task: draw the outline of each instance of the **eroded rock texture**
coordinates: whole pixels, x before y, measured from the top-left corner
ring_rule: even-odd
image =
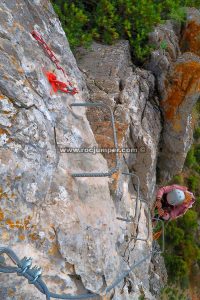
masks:
[[[156,170],[159,148],[161,146],[159,165],[161,179],[169,178],[181,168],[188,149],[191,143],[191,110],[199,95],[199,58],[195,46],[191,46],[190,31],[190,16],[181,43],[181,49],[188,46],[193,53],[180,53],[180,27],[170,22],[157,27],[151,38],[159,48],[153,53],[147,70],[133,66],[128,41],[120,41],[113,46],[109,46],[93,43],[90,49],[79,49],[75,61],[62,28],[49,2],[45,0],[12,0],[0,2],[0,163],[0,245],[12,247],[20,258],[31,256],[34,262],[43,268],[43,278],[52,292],[69,293],[73,295],[90,292],[103,295],[105,290],[112,282],[135,262],[151,253],[152,229],[150,223],[148,236],[148,215],[147,205],[153,206],[156,185]],[[149,299],[156,299],[162,284],[166,279],[165,271],[162,274],[150,257],[108,294],[106,299],[123,300],[138,299],[142,295]],[[91,177],[75,178],[70,175],[75,172],[105,172],[114,166],[115,154],[101,154],[65,153],[59,150],[67,147],[82,148],[114,148],[110,117],[107,111],[74,107],[69,104],[87,101],[94,102],[103,102],[110,106],[114,114],[119,148],[135,149],[135,153],[119,153],[119,170],[111,177]],[[66,81],[62,73],[55,66],[30,33],[34,29],[40,32],[59,60],[79,93],[74,96],[60,92],[53,94],[45,75],[45,71],[55,72],[59,80]],[[15,299],[37,300],[45,298],[34,287],[29,285],[21,276],[0,274],[0,298],[8,300]],[[134,172],[140,179],[139,211],[135,212],[137,193],[137,181],[135,177],[122,174],[122,172]],[[118,218],[133,218],[136,212],[136,222],[128,223]],[[167,39],[167,49],[163,50],[159,49],[162,39]],[[194,20],[198,19],[197,12],[190,9],[190,14],[195,14]],[[135,235],[148,241],[134,241]]]
[[[117,217],[129,217],[134,216],[136,193],[135,181],[119,173],[111,178],[74,178],[70,175],[75,172],[107,171],[110,161],[105,159],[101,154],[68,154],[60,152],[59,148],[70,147],[80,148],[97,146],[99,141],[95,129],[100,127],[99,139],[102,134],[102,119],[90,126],[84,108],[71,108],[70,103],[87,101],[89,96],[85,81],[71,52],[63,30],[48,1],[13,1],[0,2],[0,91],[1,123],[0,136],[1,149],[0,154],[0,241],[1,245],[11,247],[20,258],[32,256],[34,263],[42,267],[44,280],[52,292],[76,294],[90,292],[101,294],[130,264],[151,252],[151,231],[147,242],[135,242],[132,238],[133,232],[142,237],[147,237],[147,205],[140,202],[139,227],[118,220]],[[133,68],[130,58],[128,43],[120,41],[119,45],[110,47],[94,44],[94,55],[98,56],[99,68],[96,64],[96,75],[90,64],[95,62],[91,56],[84,65],[89,71],[86,79],[91,99],[106,101],[115,112],[120,146],[143,147],[144,151],[134,155],[126,155],[126,165],[121,154],[121,171],[134,170],[140,176],[143,200],[148,200],[154,191],[155,178],[156,154],[160,128],[160,118],[149,99],[153,99],[154,79],[150,72]],[[66,80],[30,33],[34,29],[39,31],[57,56],[73,84],[80,92],[74,96],[62,93],[52,94],[50,86],[45,76],[45,71],[55,72],[60,81]],[[149,292],[148,273],[149,259],[129,278],[123,281],[116,290],[112,292],[114,299],[137,299],[142,292],[150,299],[155,299]],[[0,299],[43,299],[42,295],[22,277],[0,274]],[[105,51],[105,59],[102,58],[101,51]]]
[[[194,9],[188,9],[187,22],[185,28],[181,34],[180,27],[176,23],[168,22],[166,24],[158,26],[150,36],[150,41],[157,45],[158,49],[152,53],[148,67],[154,74],[157,80],[157,84],[160,100],[160,104],[163,114],[164,123],[159,161],[158,165],[160,181],[165,182],[171,179],[173,176],[181,171],[188,151],[192,143],[192,109],[199,98],[200,94],[200,83],[199,70],[200,66],[199,53],[197,49],[199,49],[199,27],[200,15],[198,10]],[[161,49],[161,45],[164,41],[166,45],[165,49]]]
[[[0,31],[1,46],[0,55],[1,126],[1,244],[9,245],[21,256],[28,255],[33,257],[35,263],[42,266],[47,284],[61,292],[79,293],[79,289],[83,289],[82,284],[76,284],[76,275],[80,275],[84,286],[94,292],[99,292],[104,286],[106,281],[110,282],[115,278],[120,260],[115,248],[115,244],[119,233],[119,226],[116,222],[114,205],[110,196],[107,178],[101,178],[97,180],[93,178],[73,179],[71,173],[78,170],[89,171],[96,169],[107,170],[106,160],[100,155],[89,155],[77,154],[69,156],[64,153],[59,153],[59,147],[88,147],[96,144],[93,134],[85,115],[84,109],[72,109],[69,105],[74,102],[81,102],[87,98],[87,91],[81,74],[70,50],[64,33],[48,1],[3,1],[0,5],[1,22]],[[61,93],[51,95],[51,89],[44,75],[43,68],[51,72],[56,68],[29,32],[34,29],[38,30],[43,36],[57,56],[65,69],[74,85],[78,86],[79,94],[75,97]],[[16,297],[23,295],[24,299],[33,299],[28,287],[21,278],[10,277],[10,285],[5,275],[1,275],[1,291],[4,299],[10,299],[8,287],[12,290],[15,284],[22,287],[17,292]],[[55,71],[59,79],[65,81],[61,71]],[[34,299],[43,299],[43,296],[36,292]],[[57,277],[57,285],[52,283]]]
[[[141,184],[141,190],[145,199],[151,200],[154,192],[156,177],[157,149],[161,130],[160,112],[154,97],[155,80],[153,75],[149,72],[143,69],[136,68],[131,62],[130,56],[129,45],[127,41],[119,41],[116,45],[110,46],[102,45],[95,43],[92,46],[90,51],[81,49],[77,54],[77,58],[80,69],[85,75],[87,85],[90,92],[90,100],[93,102],[101,101],[113,107],[117,128],[124,128],[119,146],[126,148],[131,148],[137,151],[130,154],[125,153],[124,155],[128,164],[130,172],[133,171],[139,176]],[[100,144],[102,145],[107,134],[103,133],[103,141],[99,139]],[[97,140],[98,141],[99,132],[94,128],[95,135],[98,133]],[[119,156],[123,161],[123,154]],[[120,136],[119,129],[118,130],[118,136]]]
[[[101,101],[113,107],[119,141],[119,148],[127,148],[136,149],[137,153],[119,153],[120,170],[127,172],[133,172],[137,174],[140,180],[140,198],[150,203],[153,197],[156,179],[156,167],[158,151],[158,144],[160,136],[161,127],[160,112],[154,96],[155,80],[151,72],[137,68],[132,63],[130,57],[129,44],[125,41],[121,41],[112,46],[108,46],[95,43],[94,42],[90,50],[79,49],[76,56],[79,66],[85,77],[88,89],[90,93],[90,101],[95,102]],[[110,186],[116,209],[118,216],[125,217],[128,215],[133,217],[134,213],[128,209],[131,205],[126,201],[133,196],[137,181],[133,178],[119,173],[113,177],[114,183]],[[131,278],[125,281],[122,290],[116,288],[114,299],[137,299],[143,290],[148,299],[153,299],[149,291],[149,277],[148,270],[145,263],[131,275]],[[119,244],[119,250],[122,256],[129,265],[148,254],[149,250],[149,246],[148,242],[139,241],[135,242],[132,237],[129,229],[126,234],[127,236],[127,241]],[[104,115],[98,121],[99,126],[95,126],[95,117],[89,113],[88,117],[97,141],[100,147],[112,146],[114,145],[107,142],[112,138],[110,130],[102,130],[107,124],[108,117]],[[148,211],[143,211],[145,204],[141,204],[141,212],[139,216],[139,222],[138,233],[141,232],[140,238],[146,239],[148,233],[144,221],[145,215]],[[109,164],[109,157],[105,156]],[[136,228],[133,227],[133,234]],[[133,180],[134,187],[132,185]]]

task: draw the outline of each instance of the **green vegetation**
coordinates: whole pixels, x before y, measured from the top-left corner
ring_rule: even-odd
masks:
[[[199,127],[195,129],[194,134],[194,138],[196,139],[200,138],[200,127]]]
[[[188,168],[192,168],[194,170],[198,173],[200,174],[200,144],[196,144],[198,145],[193,146],[189,151],[186,158],[186,162],[185,163]],[[199,128],[198,127],[194,132],[194,138],[197,139],[198,139],[197,135],[196,134],[195,135],[197,129],[199,130],[200,130],[200,126]],[[199,178],[197,179],[198,181],[199,179]],[[191,181],[194,181],[195,179],[194,180]]]
[[[162,290],[160,298],[162,300],[186,300],[188,299],[187,294],[186,292],[179,290],[181,289],[174,286],[172,286],[168,287],[170,286],[166,287]]]
[[[93,0],[51,0],[54,8],[60,19],[69,41],[72,48],[82,45],[87,47],[93,39],[110,45],[120,38],[124,38],[129,40],[132,50],[133,56],[140,62],[144,61],[154,46],[147,44],[148,36],[149,33],[157,23],[162,23],[169,18],[180,21],[183,21],[185,17],[185,11],[183,7],[187,6],[200,7],[200,0],[156,0],[101,0],[97,1]],[[166,49],[167,45],[166,41],[161,41],[160,49]]]
[[[166,232],[166,252],[164,255],[165,261],[169,276],[169,282],[173,283],[176,282],[181,285],[182,288],[186,288],[189,286],[185,284],[189,282],[188,278],[190,274],[191,268],[194,262],[200,260],[200,249],[196,242],[196,234],[198,226],[198,215],[194,210],[190,210],[181,218],[176,221],[169,223]]]
[[[173,180],[172,180],[174,184],[184,185],[184,178],[182,174],[181,174],[174,176]]]

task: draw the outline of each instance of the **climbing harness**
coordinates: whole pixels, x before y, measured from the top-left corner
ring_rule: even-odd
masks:
[[[39,33],[35,30],[34,29],[31,33],[31,34],[36,41],[41,45],[51,60],[55,65],[58,70],[61,70],[65,77],[67,77],[67,75],[64,69],[59,65],[59,61],[53,52],[47,44]],[[57,80],[56,76],[53,73],[50,73],[48,74],[52,74],[51,76],[48,77],[49,81],[53,88],[55,92],[56,91],[60,90],[60,91],[74,95],[79,92],[77,90],[77,89],[73,87],[71,82],[68,80],[67,79],[67,84]],[[55,77],[53,78],[52,77],[53,74]]]

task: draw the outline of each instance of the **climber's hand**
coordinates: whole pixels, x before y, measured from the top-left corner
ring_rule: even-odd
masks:
[[[168,212],[165,212],[163,216],[161,217],[165,220],[169,220],[170,216]]]
[[[161,199],[157,198],[156,201],[156,206],[157,208],[161,208],[162,206]]]

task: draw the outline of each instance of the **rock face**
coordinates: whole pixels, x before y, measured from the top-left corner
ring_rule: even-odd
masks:
[[[75,60],[70,50],[63,30],[48,1],[11,1],[0,4],[1,23],[0,30],[1,47],[0,52],[0,66],[1,139],[1,185],[1,229],[1,245],[11,246],[21,258],[26,255],[33,257],[34,262],[42,267],[47,285],[51,286],[57,292],[77,294],[86,288],[99,293],[106,283],[110,283],[116,276],[120,258],[116,251],[115,246],[120,230],[116,219],[114,205],[110,195],[108,184],[108,178],[82,178],[72,179],[71,172],[78,171],[107,170],[107,164],[102,155],[67,154],[58,152],[60,147],[93,147],[96,143],[92,131],[86,118],[84,109],[71,108],[70,104],[74,102],[81,102],[87,98],[87,90]],[[79,89],[79,94],[75,97],[62,93],[51,95],[51,89],[42,69],[53,72],[56,67],[30,33],[34,29],[38,30],[53,50],[68,74],[71,81]],[[18,299],[23,295],[24,299],[32,299],[33,294],[25,284],[23,279],[10,276],[9,287],[7,276],[1,274],[1,291],[3,299],[9,299],[10,288]],[[61,82],[66,80],[60,71],[55,70],[56,74]],[[34,299],[43,299],[43,295],[34,291]],[[15,286],[21,286],[20,291],[16,291]],[[75,279],[78,275],[82,281]]]
[[[85,75],[87,86],[90,93],[90,101],[95,102],[100,101],[110,105],[113,109],[119,136],[124,137],[120,141],[120,147],[129,148],[133,148],[133,153],[124,153],[130,170],[135,172],[139,176],[141,184],[141,190],[146,200],[151,200],[154,192],[156,177],[157,149],[161,130],[161,125],[160,112],[155,100],[154,93],[155,83],[154,76],[149,72],[145,70],[137,68],[131,63],[129,45],[127,41],[120,41],[115,45],[109,46],[93,43],[90,51],[82,49],[78,49],[77,58],[78,64],[81,70]],[[106,133],[103,133],[103,138],[99,139],[102,146],[101,140],[105,140]],[[124,128],[124,133],[119,133],[119,128]],[[93,133],[97,133],[96,127]]]
[[[139,241],[135,243],[132,238],[133,232],[144,239],[147,235],[147,221],[146,205],[140,202],[139,226],[121,221],[116,217],[130,217],[134,215],[136,191],[130,177],[118,173],[112,178],[75,178],[70,175],[75,172],[107,171],[112,159],[106,159],[100,154],[93,155],[80,153],[72,154],[63,153],[60,149],[65,147],[84,148],[97,147],[102,135],[103,122],[109,121],[99,118],[100,126],[96,123],[90,126],[84,108],[72,108],[69,104],[87,101],[89,96],[85,81],[71,52],[63,30],[48,1],[18,1],[0,2],[0,15],[1,19],[0,32],[0,105],[1,109],[0,120],[1,165],[0,172],[0,227],[1,245],[11,247],[20,258],[32,256],[34,263],[42,267],[44,280],[52,292],[75,294],[91,292],[100,294],[132,263],[151,252],[151,227],[149,239],[145,242]],[[131,63],[128,43],[124,41],[110,48],[105,46],[94,44],[94,55],[98,56],[99,68],[91,70],[94,60],[87,60],[88,75],[86,79],[91,99],[95,100],[99,92],[98,100],[102,100],[111,106],[115,113],[120,145],[145,149],[133,155],[126,154],[127,165],[120,155],[121,164],[120,168],[124,171],[133,170],[140,175],[142,194],[140,199],[148,200],[154,191],[155,185],[156,149],[161,128],[159,114],[154,108],[153,100],[154,78],[150,72],[134,68]],[[44,71],[54,72],[60,81],[66,80],[30,33],[34,29],[40,33],[57,56],[73,84],[80,92],[74,96],[59,92],[53,95]],[[114,299],[137,299],[142,291],[148,299],[154,299],[149,290],[149,277],[148,272],[149,258],[135,273],[112,292]],[[1,274],[0,299],[43,299],[43,295],[27,283],[22,277]],[[102,60],[101,51],[105,51],[105,60]],[[100,128],[99,140],[95,128]],[[89,77],[97,83],[89,84]],[[109,53],[113,52],[109,62]],[[84,64],[80,59],[80,68]],[[152,125],[151,119],[156,120]]]
[[[179,38],[179,28],[170,23],[156,29],[161,37],[167,35],[168,47],[165,51],[158,50],[153,53],[147,71],[132,65],[128,41],[120,41],[112,47],[93,43],[90,50],[79,49],[75,59],[71,51],[63,30],[49,2],[45,0],[12,0],[0,2],[0,163],[0,245],[11,247],[20,258],[31,256],[35,264],[42,267],[44,280],[52,292],[65,294],[96,293],[103,297],[105,290],[126,270],[134,263],[147,256],[146,261],[140,265],[105,297],[116,300],[127,300],[138,299],[142,296],[150,300],[156,298],[161,286],[159,276],[165,282],[165,276],[156,271],[157,277],[152,275],[155,270],[151,262],[152,229],[149,220],[147,207],[153,204],[156,185],[156,171],[160,140],[163,148],[160,154],[159,166],[163,178],[169,178],[181,165],[191,142],[190,112],[199,94],[199,62],[198,53],[181,55],[178,42]],[[65,153],[62,149],[75,148],[114,148],[109,111],[71,107],[73,103],[87,102],[102,102],[110,106],[114,114],[119,148],[118,171],[111,177],[72,177],[74,172],[106,172],[114,166],[115,154]],[[69,79],[79,92],[74,96],[60,92],[52,93],[50,85],[45,75],[46,71],[54,72],[60,81],[66,82],[66,78],[55,66],[43,49],[31,35],[33,28],[40,33],[53,51],[68,75]],[[44,299],[43,295],[19,276],[0,274],[0,299],[10,300],[15,299]],[[139,178],[140,186],[138,209],[136,212],[136,200],[138,195],[136,174]],[[170,157],[174,170],[170,170],[166,162]],[[134,222],[129,223],[123,220],[134,218]],[[174,89],[178,96],[174,104]],[[134,173],[133,177],[121,173]],[[146,241],[139,240],[135,241],[135,236]],[[156,40],[156,32],[151,37]],[[193,67],[194,74],[189,71]]]
[[[79,49],[76,56],[79,66],[85,77],[88,89],[90,92],[90,101],[95,102],[100,101],[110,105],[113,109],[117,127],[117,132],[120,138],[119,147],[137,149],[137,153],[126,153],[119,155],[120,161],[120,169],[136,173],[139,178],[141,190],[140,199],[145,199],[149,204],[153,199],[156,180],[156,167],[158,152],[158,145],[161,129],[161,125],[160,112],[154,97],[154,90],[155,86],[154,77],[150,72],[135,67],[131,62],[129,48],[127,41],[120,41],[115,45],[111,46],[101,45],[94,42],[90,50]],[[139,267],[131,277],[124,282],[123,288],[115,290],[114,299],[138,299],[140,295],[144,294],[148,299],[153,299],[152,295],[148,292],[149,288],[149,277],[148,270],[145,263]],[[132,197],[133,190],[130,186],[132,179],[120,174],[113,177],[114,185],[111,185],[112,196],[119,216],[124,217],[129,214],[127,198]],[[148,242],[139,241],[135,242],[132,237],[129,229],[126,234],[128,240],[119,246],[119,251],[126,262],[130,265],[135,261],[142,258],[148,254],[150,250]],[[90,113],[88,117],[91,121],[92,128],[99,146],[104,148],[108,145],[107,140],[111,138],[109,130],[100,132],[99,127],[93,125],[95,119]],[[138,232],[143,234],[137,236],[144,239],[147,237],[147,230],[144,221],[145,216],[143,210],[140,211]],[[105,126],[105,115],[103,115],[98,125]],[[133,178],[134,185],[137,182]],[[146,206],[142,205],[141,209]],[[123,133],[119,131],[123,129]]]
[[[191,52],[199,56],[200,56],[200,14],[199,10],[192,8],[188,8],[187,11],[187,19],[181,40],[181,42],[180,44],[182,52]]]
[[[181,171],[188,151],[192,142],[192,109],[199,98],[200,94],[200,82],[199,75],[200,61],[198,56],[199,42],[199,27],[200,15],[198,10],[189,8],[186,26],[180,38],[180,29],[178,25],[169,21],[164,25],[159,25],[150,36],[150,41],[156,45],[158,49],[152,53],[150,62],[147,67],[153,72],[157,79],[160,102],[164,120],[163,132],[158,165],[160,181],[165,182],[171,179],[173,176]],[[161,45],[164,41],[166,45],[165,49],[161,49]]]
[[[164,259],[160,254],[155,253],[155,254],[152,255],[152,258],[150,268],[150,290],[152,294],[157,296],[159,300],[160,291],[164,285],[167,285],[167,278],[168,278],[165,266]],[[155,248],[158,252],[159,251],[161,250],[159,244],[155,243]]]

